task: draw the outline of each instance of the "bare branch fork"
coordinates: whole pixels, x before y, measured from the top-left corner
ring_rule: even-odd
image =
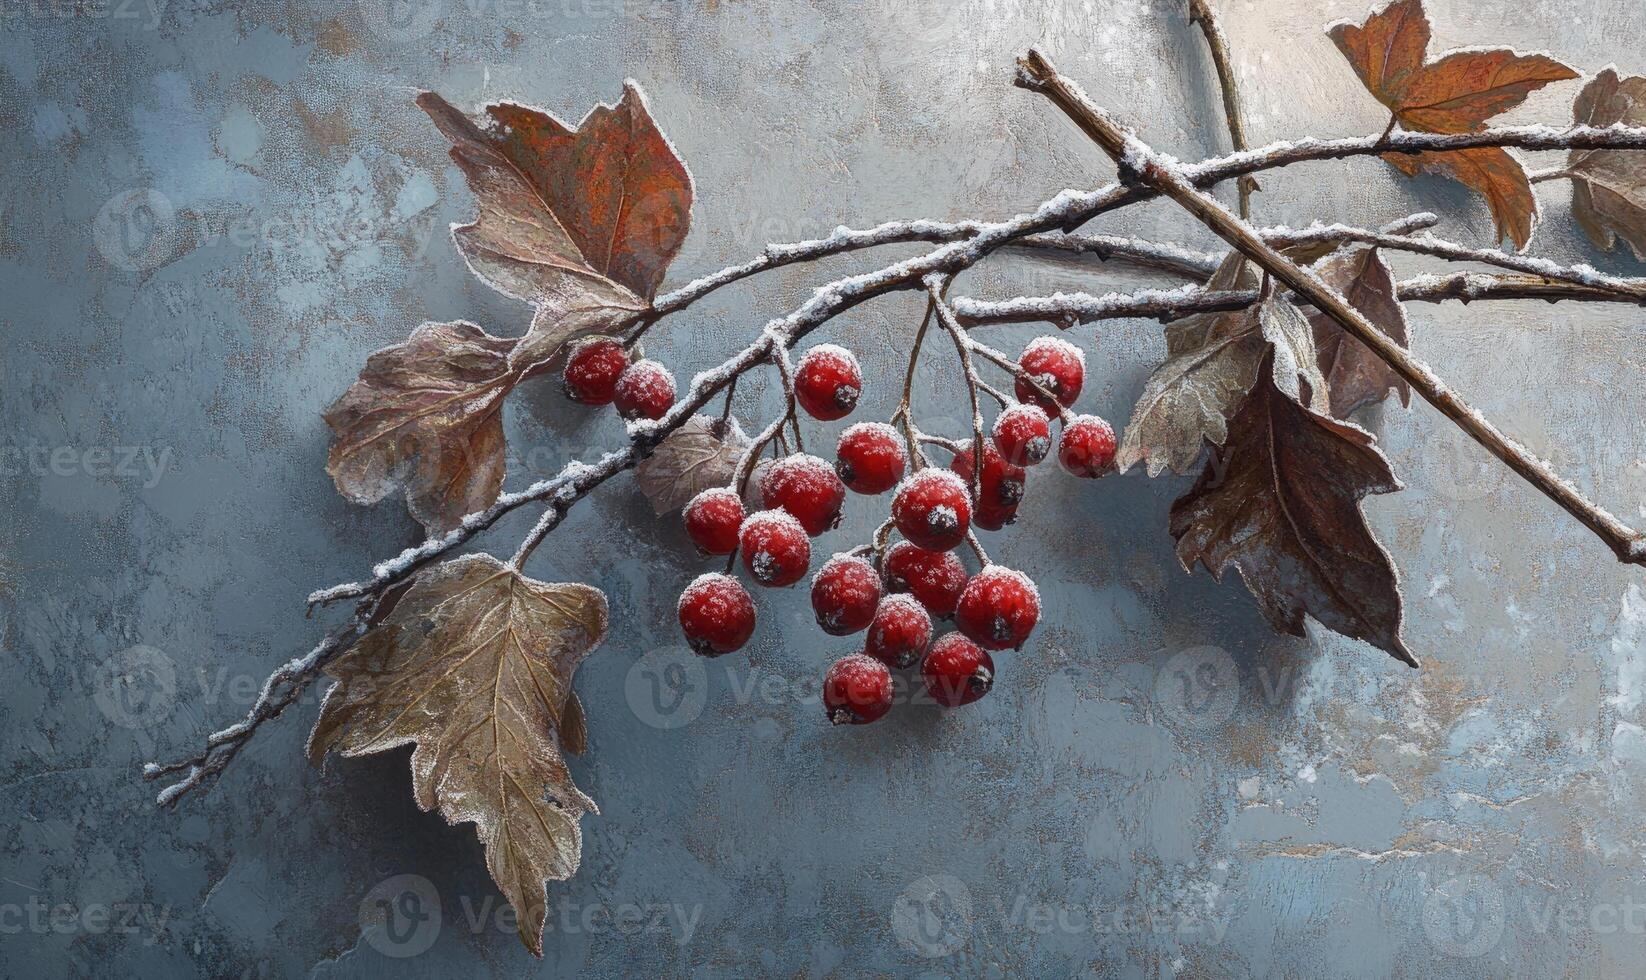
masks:
[[[1003,247],[1116,260],[1191,280],[1184,290],[1135,294],[1125,315],[1169,316],[1253,300],[1249,296],[1206,292],[1199,287],[1221,258],[1168,243],[1075,233],[1083,224],[1102,214],[1168,193],[1305,300],[1325,310],[1384,357],[1441,410],[1608,541],[1625,561],[1646,561],[1640,536],[1601,511],[1453,396],[1430,371],[1372,329],[1336,296],[1274,250],[1293,243],[1364,241],[1460,261],[1487,262],[1516,272],[1514,276],[1423,277],[1401,284],[1402,299],[1532,298],[1640,303],[1643,283],[1482,251],[1412,234],[1435,223],[1425,214],[1374,232],[1337,226],[1256,232],[1200,192],[1224,181],[1309,161],[1478,147],[1646,149],[1646,127],[1501,127],[1454,135],[1396,132],[1350,139],[1308,139],[1245,150],[1243,130],[1236,136],[1237,153],[1182,166],[1143,147],[1069,87],[1064,110],[1092,119],[1090,133],[1107,133],[1123,162],[1129,149],[1148,170],[1124,162],[1126,180],[1089,191],[1065,190],[1026,214],[995,222],[901,221],[860,230],[842,228],[822,240],[768,246],[755,258],[700,278],[658,298],[627,337],[632,341],[666,316],[682,311],[718,289],[774,268],[892,244],[922,242],[938,246],[922,255],[825,284],[793,311],[766,324],[752,344],[695,378],[670,411],[657,421],[630,424],[628,443],[591,463],[577,462],[464,518],[456,529],[375,565],[369,578],[318,591],[310,597],[310,609],[352,599],[355,612],[308,652],[275,670],[244,719],[207,737],[200,753],[178,762],[145,766],[146,779],[181,776],[159,794],[159,803],[171,807],[189,791],[209,785],[264,723],[282,714],[333,659],[349,649],[420,570],[463,547],[506,515],[528,504],[543,503],[544,512],[512,557],[518,569],[577,503],[615,475],[633,467],[743,374],[769,363],[786,374],[788,351],[800,340],[838,315],[877,297],[900,291],[926,291],[929,309],[920,338],[934,318],[953,340],[975,400],[977,391],[1000,396],[975,374],[973,354],[1038,387],[1014,360],[965,334],[962,321],[989,319],[988,305],[942,296],[951,279]],[[1049,95],[1066,83],[1041,59],[1043,74],[1024,69],[1021,79]],[[923,454],[906,398],[893,422],[901,422],[917,466]],[[1049,299],[1063,304],[1063,319],[1085,317],[1081,296]],[[777,438],[791,418],[791,409],[760,434],[756,447]],[[744,458],[743,480],[758,454],[757,448]],[[1225,97],[1226,111],[1238,118],[1238,101]],[[886,528],[876,533],[876,553],[884,547]],[[1196,19],[1215,46],[1208,20]],[[977,446],[980,419],[974,417],[973,448]],[[1126,304],[1102,296],[1116,312]]]
[[[1196,188],[1174,161],[1149,147],[1092,101],[1075,82],[1060,74],[1044,55],[1033,49],[1020,62],[1019,85],[1045,95],[1116,161],[1124,176],[1167,195],[1253,262],[1307,300],[1374,352],[1427,400],[1485,448],[1600,537],[1622,562],[1646,566],[1646,538],[1588,499],[1543,461],[1506,435],[1453,392],[1434,372],[1377,328],[1334,290],[1269,245],[1245,222],[1225,209],[1216,199]]]

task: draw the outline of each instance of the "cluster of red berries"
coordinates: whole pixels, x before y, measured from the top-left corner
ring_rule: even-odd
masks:
[[[815,455],[795,454],[764,465],[755,473],[760,509],[750,514],[737,487],[704,490],[683,508],[687,534],[704,555],[740,555],[747,576],[764,587],[787,587],[801,580],[811,566],[811,539],[838,525],[848,490],[870,496],[894,490],[889,521],[903,539],[876,556],[868,547],[833,556],[812,576],[811,601],[820,628],[833,637],[866,632],[862,652],[835,661],[826,674],[821,695],[832,723],[865,724],[882,718],[894,703],[892,669],[918,668],[928,696],[951,708],[977,701],[992,688],[995,668],[990,652],[1021,648],[1038,621],[1041,603],[1033,582],[1022,573],[992,563],[970,576],[955,551],[974,526],[995,531],[1014,521],[1026,486],[1026,467],[1043,462],[1052,451],[1051,415],[1063,422],[1056,453],[1066,471],[1091,478],[1109,471],[1116,451],[1113,430],[1099,417],[1068,413],[1085,383],[1080,349],[1058,338],[1042,337],[1024,349],[1014,403],[1001,412],[985,445],[980,475],[971,447],[956,452],[948,468],[926,467],[910,474],[905,440],[887,423],[857,423],[841,433],[833,466]],[[742,648],[755,630],[755,606],[745,587],[729,574],[700,575],[680,596],[678,619],[694,652],[715,657]],[[861,371],[853,354],[832,344],[808,350],[794,368],[795,401],[813,417],[827,421],[849,416],[862,394]],[[957,631],[934,639],[934,620],[952,619]]]
[[[648,359],[632,360],[630,352],[620,341],[607,337],[594,337],[577,344],[568,357],[564,370],[563,381],[565,393],[572,401],[589,405],[613,404],[624,420],[659,419],[673,406],[676,396],[674,376],[659,362]]]

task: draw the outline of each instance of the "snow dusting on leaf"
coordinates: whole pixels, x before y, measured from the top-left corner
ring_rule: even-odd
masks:
[[[1624,239],[1637,259],[1646,262],[1646,157],[1639,151],[1607,150],[1573,150],[1569,155],[1567,170],[1573,174],[1573,214],[1597,248],[1614,249],[1618,238]],[[1635,126],[1646,124],[1646,77],[1620,77],[1609,67],[1598,74],[1581,92],[1574,105],[1574,121],[1579,125],[1606,126],[1620,124]]]
[[[729,485],[749,441],[734,419],[724,423],[706,416],[696,415],[663,440],[648,458],[636,467],[636,480],[657,515],[678,511],[702,490]]]

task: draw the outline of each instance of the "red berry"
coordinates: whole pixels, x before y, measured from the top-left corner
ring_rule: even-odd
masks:
[[[912,596],[898,594],[888,596],[880,602],[868,630],[864,653],[892,667],[906,669],[918,663],[931,641],[933,630],[931,617],[924,607]]]
[[[885,423],[857,423],[847,428],[842,434],[838,443],[836,471],[848,488],[860,494],[879,494],[894,487],[904,476],[908,461],[905,444],[893,428]]]
[[[854,354],[834,344],[822,344],[807,350],[797,364],[794,381],[798,403],[813,417],[825,421],[837,420],[850,414],[857,404],[862,388],[861,370]]]
[[[648,359],[639,361],[629,366],[617,380],[613,401],[619,413],[624,419],[632,421],[644,418],[654,420],[661,418],[674,403],[676,395],[675,381],[671,373],[660,363]]]
[[[1059,462],[1066,471],[1078,477],[1087,478],[1101,477],[1111,469],[1116,453],[1116,437],[1110,425],[1104,419],[1091,415],[1079,415],[1064,427],[1058,447]]]
[[[742,647],[752,635],[755,625],[755,607],[749,594],[737,580],[724,574],[710,573],[701,576],[691,583],[681,595],[678,607],[679,620],[691,648],[700,655],[712,657],[732,652]]]
[[[929,468],[918,472],[903,482],[897,490],[891,508],[891,515],[900,533],[910,542],[932,551],[948,551],[964,541],[971,522],[971,507],[968,488],[963,480],[951,471]]]
[[[781,509],[793,515],[812,537],[838,525],[846,493],[845,485],[827,462],[818,457],[806,454],[797,454],[775,461],[761,482],[763,505],[768,509]]]
[[[767,510],[752,515],[744,521],[740,533],[740,547],[745,568],[756,582],[766,587],[784,587],[794,584],[804,577],[810,561],[810,543],[804,529],[794,517],[785,511]]]
[[[942,637],[934,644],[921,665],[921,672],[928,694],[938,703],[947,707],[956,707],[974,702],[987,694],[992,687],[995,668],[990,654],[962,634],[950,633]]]
[[[1074,403],[1082,390],[1084,379],[1084,352],[1069,342],[1057,337],[1043,336],[1031,341],[1026,347],[1020,361],[1022,369],[1044,388],[1056,397],[1055,403],[1045,398],[1021,377],[1016,381],[1015,390],[1019,401],[1037,404],[1050,415],[1058,413],[1058,406],[1067,407]]]
[[[1021,647],[1036,625],[1040,611],[1039,594],[1033,582],[1023,573],[997,565],[988,565],[968,582],[959,600],[955,614],[956,626],[968,637],[987,649],[996,650]]]
[[[829,668],[823,684],[822,699],[827,716],[833,724],[866,724],[878,720],[890,710],[893,700],[893,687],[891,675],[885,664],[862,654],[853,654],[839,659]]]
[[[981,478],[981,495],[973,516],[973,524],[986,530],[997,531],[1015,520],[1018,507],[1024,493],[1026,473],[1023,468],[1009,463],[992,445],[984,443],[984,466]],[[967,448],[953,458],[949,467],[971,488],[973,474],[973,449]]]
[[[870,563],[862,558],[848,555],[836,555],[823,565],[812,579],[811,601],[820,628],[831,635],[844,636],[866,628],[874,618],[881,594],[881,582],[879,574]]]
[[[998,416],[992,431],[994,445],[1007,462],[1020,466],[1031,466],[1041,463],[1050,452],[1051,442],[1049,419],[1045,411],[1035,404],[1019,403],[1007,409]]]
[[[564,369],[563,384],[567,397],[575,402],[591,405],[603,405],[612,403],[618,379],[629,365],[629,355],[621,343],[611,338],[597,337],[587,339],[577,344],[568,358]]]
[[[745,509],[736,491],[728,487],[717,487],[702,491],[687,504],[683,511],[683,519],[687,533],[700,552],[706,555],[727,555],[737,550],[740,529],[745,517]]]
[[[945,617],[952,615],[968,579],[964,566],[958,556],[950,552],[934,552],[923,549],[909,542],[897,542],[885,553],[884,564],[888,590],[895,593],[910,593],[932,616]]]

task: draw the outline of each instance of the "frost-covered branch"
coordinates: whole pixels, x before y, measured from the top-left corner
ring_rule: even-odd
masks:
[[[1494,455],[1600,537],[1623,563],[1646,565],[1646,538],[1588,499],[1552,470],[1551,466],[1499,430],[1477,410],[1467,404],[1427,367],[1366,319],[1335,290],[1264,242],[1255,230],[1191,183],[1178,162],[1153,150],[1094,103],[1075,82],[1061,75],[1041,53],[1032,49],[1020,62],[1020,83],[1043,94],[1068,115],[1131,176],[1165,194],[1269,274],[1307,300],[1383,360],[1417,392]]]
[[[1228,41],[1215,14],[1207,0],[1189,0],[1189,21],[1198,25],[1204,37],[1218,77],[1226,124],[1229,130],[1233,147],[1238,152],[1249,148],[1244,126],[1238,85],[1234,72]],[[1250,218],[1250,199],[1253,192],[1259,189],[1256,179],[1247,174],[1239,179],[1238,186],[1239,215],[1243,218]]]

